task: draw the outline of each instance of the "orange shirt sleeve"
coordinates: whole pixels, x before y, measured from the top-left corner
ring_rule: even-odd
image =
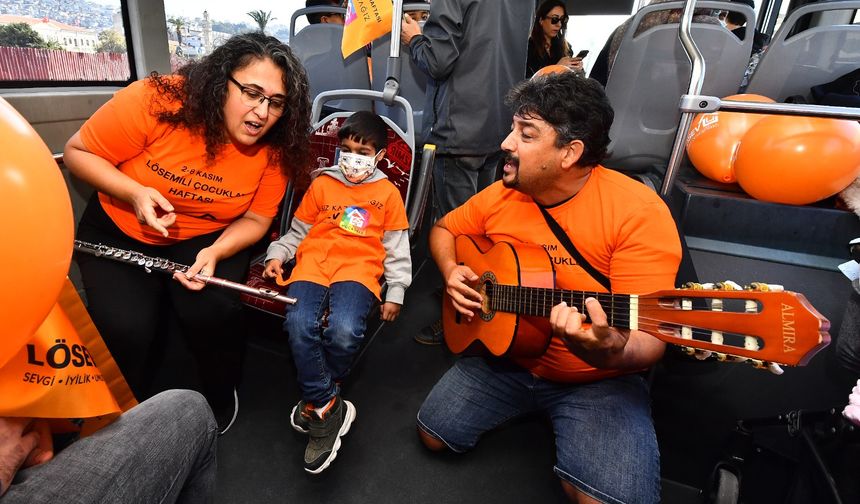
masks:
[[[383,231],[402,230],[408,229],[409,225],[404,204],[399,192],[393,184],[390,184],[386,205],[385,220],[383,226]]]
[[[301,201],[294,215],[294,217],[305,223],[311,224],[312,225],[316,223],[319,212],[319,206],[317,202],[316,194],[319,190],[320,184],[315,180],[310,186],[303,196]]]
[[[446,214],[444,222],[445,228],[450,232],[456,236],[461,235],[486,235],[485,222],[486,210],[493,208],[497,205],[500,197],[499,192],[500,182],[490,186],[469,199],[466,203]]]
[[[269,165],[265,170],[261,178],[260,183],[252,201],[249,211],[264,217],[275,217],[279,210],[282,199],[286,190],[287,178],[283,173],[279,165]]]
[[[668,208],[661,201],[640,207],[623,224],[619,229],[617,246],[612,255],[610,265],[610,276],[613,292],[636,294],[645,294],[659,290],[674,288],[675,279],[681,256],[681,248],[677,230]]]
[[[148,138],[156,125],[156,118],[150,114],[150,101],[152,97],[152,90],[144,80],[139,80],[116,92],[114,96],[94,113],[84,124],[81,129],[81,137],[84,144],[89,151],[117,165],[139,154],[149,142]]]

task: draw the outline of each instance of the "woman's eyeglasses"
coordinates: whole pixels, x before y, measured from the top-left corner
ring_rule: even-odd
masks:
[[[561,23],[562,26],[566,26],[568,18],[563,16],[558,16],[555,15],[550,17],[545,17],[543,18],[549,20],[552,25],[557,25],[557,24]]]
[[[279,116],[283,114],[286,106],[286,102],[284,98],[274,97],[269,97],[254,89],[243,85],[230,76],[229,80],[237,86],[240,90],[240,96],[242,101],[246,106],[254,108],[268,100],[268,110],[272,115]]]

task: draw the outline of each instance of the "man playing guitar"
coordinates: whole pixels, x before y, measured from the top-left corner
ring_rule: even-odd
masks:
[[[612,292],[642,294],[661,289],[672,289],[681,255],[679,238],[670,212],[658,195],[637,181],[598,165],[606,155],[613,112],[599,83],[568,73],[542,76],[519,84],[507,97],[514,114],[512,131],[501,145],[507,156],[503,177],[437,222],[430,235],[431,252],[445,280],[447,294],[459,317],[467,321],[482,314],[482,295],[473,288],[480,278],[467,266],[457,263],[454,240],[461,235],[479,235],[493,242],[530,243],[540,245],[550,254],[555,271],[555,284],[560,288],[604,292],[607,278]],[[540,411],[551,419],[555,435],[557,460],[554,470],[572,502],[654,503],[660,500],[659,454],[650,413],[648,386],[639,372],[655,364],[662,356],[666,344],[644,332],[609,327],[606,307],[591,297],[584,302],[589,320],[576,307],[561,303],[552,308],[549,321],[553,335],[548,350],[537,358],[463,356],[435,385],[417,414],[420,439],[431,449],[464,452],[474,447],[482,434],[515,417]],[[543,217],[541,207],[556,221],[581,256],[576,260]]]

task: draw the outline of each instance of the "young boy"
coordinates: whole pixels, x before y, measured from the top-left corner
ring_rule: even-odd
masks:
[[[341,153],[338,165],[321,170],[310,186],[295,214],[289,232],[268,247],[264,277],[271,278],[282,275],[282,265],[295,255],[296,263],[289,280],[288,295],[298,299],[297,304],[287,307],[284,328],[288,333],[303,399],[292,409],[291,423],[296,430],[310,434],[305,454],[305,470],[316,475],[329,466],[341,444],[340,437],[347,433],[356,414],[354,405],[340,397],[340,384],[346,377],[364,337],[367,316],[380,295],[379,280],[383,273],[388,287],[380,309],[382,321],[393,321],[399,313],[406,289],[411,282],[411,262],[406,213],[399,191],[376,166],[384,155],[387,144],[387,128],[381,118],[371,112],[361,111],[349,116],[338,132]],[[327,325],[323,328],[322,315],[329,309]]]

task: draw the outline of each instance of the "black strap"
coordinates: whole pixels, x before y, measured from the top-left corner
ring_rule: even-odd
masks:
[[[590,276],[604,287],[607,291],[611,291],[611,284],[608,278],[593,267],[580,253],[564,231],[553,217],[547,211],[544,207],[537,205],[544,217],[547,223],[559,241],[576,261],[576,263],[586,271]]]

